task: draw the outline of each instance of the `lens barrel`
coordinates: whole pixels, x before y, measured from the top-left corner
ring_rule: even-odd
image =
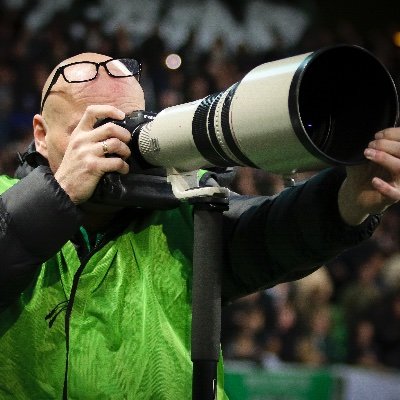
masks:
[[[364,162],[363,151],[376,132],[397,124],[399,107],[395,85],[388,71],[376,57],[359,46],[341,45],[326,48],[313,52],[263,64],[250,71],[242,80],[226,90],[196,101],[168,108],[160,112],[153,121],[142,126],[138,139],[138,147],[141,155],[150,165],[175,168],[184,171],[213,166],[225,167],[238,165],[254,167],[281,174],[324,168],[328,165],[352,165]]]

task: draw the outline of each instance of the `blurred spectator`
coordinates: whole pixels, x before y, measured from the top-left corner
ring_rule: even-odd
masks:
[[[375,331],[375,342],[378,348],[379,360],[383,365],[390,367],[400,369],[400,289],[389,292],[383,296],[374,308],[373,320]]]
[[[199,73],[192,76],[192,75],[189,76],[185,85],[185,101],[189,102],[196,100],[201,99],[215,92],[216,92],[214,80],[206,73],[204,71],[203,73]]]
[[[398,252],[392,254],[387,260],[382,271],[382,281],[389,290],[393,290],[400,289],[400,253]]]
[[[13,87],[16,77],[15,70],[14,72],[10,65],[6,63],[2,63],[0,66],[0,146],[2,147],[8,142],[12,140],[11,118],[10,117],[13,111],[14,104]]]
[[[222,343],[224,343],[224,356],[228,359],[241,359],[255,361],[260,361],[261,348],[266,329],[274,326],[275,310],[270,298],[263,291],[240,299],[232,305],[227,307],[224,311],[222,323],[223,327]]]
[[[323,307],[329,303],[333,292],[333,285],[330,277],[325,267],[322,267],[310,275],[298,281],[294,282],[295,303],[298,309],[302,313],[311,313],[316,309]]]
[[[246,167],[237,168],[237,173],[234,182],[232,183],[232,187],[237,193],[249,195],[273,195],[284,189],[284,181],[280,176],[268,173],[264,171]]]
[[[349,349],[348,362],[354,365],[359,365],[365,367],[381,367],[381,364],[379,360],[379,356],[378,347],[375,340],[375,328],[373,323],[367,319],[361,319],[355,323],[352,329],[348,345]]]
[[[400,252],[400,209],[398,204],[392,208],[387,210],[381,223],[377,230],[374,234],[373,241],[378,244],[379,247],[388,257],[392,255]]]
[[[282,361],[289,362],[297,361],[297,352],[298,340],[302,329],[296,309],[292,303],[287,302],[276,309],[277,319],[275,334],[279,337],[281,344],[279,353],[279,357]]]
[[[253,52],[268,52],[277,48],[284,49],[291,49],[300,41],[309,23],[309,17],[305,12],[295,7],[270,1],[265,1],[255,0],[249,2],[246,11],[244,24],[244,28],[246,37],[245,41]]]
[[[345,337],[343,323],[340,314],[336,314],[330,302],[334,288],[326,268],[323,267],[307,277],[293,283],[294,291],[293,302],[296,306],[298,317],[302,322],[302,332],[300,332],[296,347],[296,361],[312,366],[317,366],[326,364],[330,362],[338,362],[344,359],[344,346],[343,341]]]
[[[350,326],[361,318],[369,315],[372,306],[380,299],[382,292],[380,277],[380,273],[386,260],[385,256],[379,247],[372,242],[368,242],[358,248],[358,253],[353,255],[356,269],[356,278],[353,282],[349,282],[347,286],[342,292],[340,300],[347,322]]]
[[[112,35],[122,27],[127,30],[138,45],[142,44],[147,37],[151,35],[158,26],[162,3],[160,0],[147,1],[147,2],[140,1],[124,0],[113,1],[107,0],[99,0],[99,3],[102,14],[103,29],[107,34]]]
[[[331,310],[329,305],[316,307],[310,311],[305,326],[305,334],[299,339],[296,352],[297,361],[312,366],[320,366],[328,364],[329,362],[338,361],[336,358],[336,345],[331,334],[332,322]]]

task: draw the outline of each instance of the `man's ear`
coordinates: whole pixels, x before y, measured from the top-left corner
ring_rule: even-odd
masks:
[[[47,126],[46,122],[42,116],[38,114],[36,114],[33,119],[33,131],[35,143],[36,150],[43,156],[46,158],[48,157],[47,145],[46,138],[47,130]]]

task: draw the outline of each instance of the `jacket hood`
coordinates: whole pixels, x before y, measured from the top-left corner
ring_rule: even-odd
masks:
[[[34,169],[39,166],[42,165],[48,166],[47,159],[38,152],[35,147],[35,143],[32,141],[24,153],[18,153],[19,165],[16,170],[14,174],[15,178],[21,179],[30,173]]]

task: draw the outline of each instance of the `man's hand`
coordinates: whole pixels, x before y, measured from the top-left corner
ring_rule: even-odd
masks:
[[[400,128],[389,128],[379,132],[375,136],[375,140],[371,141],[364,153],[365,157],[369,160],[368,163],[347,168],[347,178],[343,183],[339,193],[339,210],[344,221],[350,225],[356,225],[362,222],[368,215],[373,214],[381,213],[389,206],[400,200]]]
[[[83,203],[91,197],[101,177],[107,172],[118,172],[124,174],[129,173],[129,166],[125,161],[130,155],[130,150],[127,144],[131,138],[130,133],[124,128],[112,123],[108,123],[92,129],[97,120],[104,118],[123,119],[125,114],[113,106],[103,105],[88,106],[79,123],[72,133],[62,161],[55,174],[56,179],[75,204]],[[117,155],[117,157],[106,157],[105,148],[108,153]]]

